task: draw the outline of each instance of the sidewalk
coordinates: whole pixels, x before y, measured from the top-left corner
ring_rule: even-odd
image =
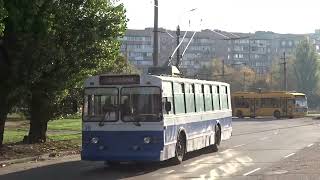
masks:
[[[310,180],[320,180],[320,142],[317,143],[311,144],[309,146],[293,155],[273,165],[265,170],[261,172],[257,175],[254,175],[247,179],[254,180]]]
[[[0,169],[4,167],[9,166],[14,164],[23,163],[31,162],[44,161],[56,158],[63,158],[67,156],[78,155],[79,155],[79,153],[75,151],[64,151],[60,152],[56,152],[48,153],[36,156],[28,157],[23,158],[15,159],[0,161]]]

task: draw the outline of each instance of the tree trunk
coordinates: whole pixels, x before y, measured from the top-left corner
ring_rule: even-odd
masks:
[[[4,131],[5,123],[7,116],[7,112],[4,111],[6,111],[4,108],[3,110],[1,106],[0,109],[0,150],[3,145]]]
[[[30,123],[30,127],[28,137],[23,141],[27,141],[27,143],[41,143],[46,141],[46,138],[47,124],[49,120],[50,116],[49,98],[48,97],[44,91],[39,90],[35,89],[37,90],[33,90],[32,94],[31,107],[31,113],[30,111],[31,116]]]
[[[0,96],[0,149],[3,145],[3,141],[4,133],[5,122],[7,118],[8,110],[8,104],[6,100],[6,97],[2,96]]]

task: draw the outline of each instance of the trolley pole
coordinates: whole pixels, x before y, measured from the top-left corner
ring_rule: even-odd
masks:
[[[222,59],[222,77],[224,81],[225,77],[225,69],[224,71],[225,65],[225,61],[226,60]]]
[[[158,32],[158,0],[154,0],[154,27],[153,32],[154,32],[153,49],[153,64],[154,66],[158,66],[159,52],[158,53],[159,49],[158,44],[159,43]]]
[[[176,41],[178,49],[177,50],[177,59],[176,63],[177,67],[179,66],[180,62],[180,48],[178,47],[180,43],[180,27],[178,24],[176,34]]]
[[[284,79],[283,86],[283,90],[286,91],[287,91],[287,68],[286,55],[284,51],[283,53],[283,57],[281,59],[284,61],[280,64],[283,64],[284,68],[283,66],[283,74],[284,72],[283,77],[283,81]]]

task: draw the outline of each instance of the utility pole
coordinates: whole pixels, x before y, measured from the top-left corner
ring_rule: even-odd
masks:
[[[178,49],[177,50],[177,58],[176,62],[177,68],[179,66],[180,62],[180,47],[178,47],[180,43],[180,27],[178,24],[176,34],[176,41]]]
[[[154,27],[153,32],[154,32],[153,49],[153,64],[154,66],[158,66],[159,52],[158,52],[159,50],[158,45],[159,41],[158,34],[158,0],[154,0]]]
[[[283,74],[284,72],[283,77],[283,81],[284,79],[283,86],[283,90],[286,91],[287,91],[287,68],[286,55],[284,51],[283,53],[283,57],[279,59],[281,59],[284,61],[280,64],[283,64],[284,67],[282,68],[284,68],[283,71],[284,69]]]
[[[271,70],[270,75],[270,89],[273,90],[273,72]]]
[[[246,91],[246,72],[244,70],[243,79],[243,88],[244,90],[242,91]]]

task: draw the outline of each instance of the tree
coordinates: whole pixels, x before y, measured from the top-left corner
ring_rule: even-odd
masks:
[[[4,6],[8,13],[8,17],[4,21],[5,28],[3,40],[3,45],[8,56],[9,65],[8,69],[10,76],[7,77],[11,83],[9,92],[17,92],[18,96],[24,98],[29,105],[31,118],[29,134],[25,141],[32,143],[45,141],[46,137],[47,121],[53,117],[53,113],[54,105],[65,90],[80,82],[89,75],[105,72],[110,72],[115,68],[119,69],[119,43],[118,38],[124,35],[126,27],[126,19],[123,4],[117,5],[107,0],[38,0],[34,1],[8,0],[4,0]],[[5,96],[10,98],[10,94]]]
[[[307,40],[303,40],[298,46],[296,50],[295,57],[293,65],[293,71],[296,79],[297,89],[300,92],[306,93],[308,97],[314,97],[316,94],[319,77],[318,79],[318,59],[314,46]],[[309,98],[310,101],[314,98]]]
[[[227,64],[223,65],[222,61],[218,59],[214,59],[209,66],[206,66],[202,68],[199,72],[200,78],[205,79],[219,81],[228,82],[231,86],[231,90],[233,91],[237,91],[250,90],[253,86],[253,84],[255,80],[255,73],[250,67],[246,66],[238,66],[240,67],[232,66]]]
[[[284,90],[284,68],[282,56],[278,57],[275,57],[275,58],[272,65],[270,74],[268,78],[268,80],[270,87],[271,90],[280,90],[278,91]],[[297,88],[296,84],[296,80],[293,67],[294,63],[294,56],[290,55],[286,55],[286,59],[287,77],[287,90],[296,90]]]

